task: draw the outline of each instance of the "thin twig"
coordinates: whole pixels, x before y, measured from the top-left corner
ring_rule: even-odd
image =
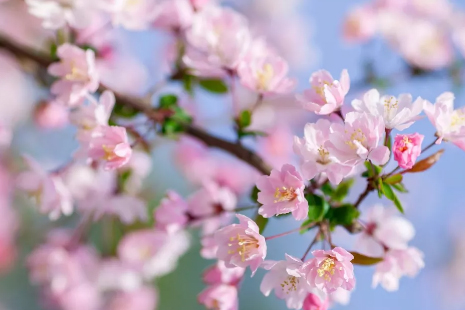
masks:
[[[265,240],[270,240],[284,236],[285,236],[292,233],[298,232],[304,229],[309,229],[315,226],[316,224],[317,223],[312,223],[305,226],[294,229],[286,232],[271,236],[267,237],[265,237]]]
[[[302,255],[301,261],[304,261],[311,249],[318,241],[319,237],[320,239],[321,231],[321,227],[320,227],[314,238],[308,247],[306,251],[303,256]]]

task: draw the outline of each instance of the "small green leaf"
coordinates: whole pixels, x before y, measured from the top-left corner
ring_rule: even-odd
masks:
[[[188,74],[184,74],[182,78],[183,86],[184,90],[188,93],[192,95],[194,92],[194,85],[196,82],[196,78],[193,76]]]
[[[218,79],[204,79],[199,81],[199,85],[204,89],[210,92],[217,94],[223,94],[228,92],[228,88],[227,86],[222,80]]]
[[[239,138],[245,137],[248,136],[255,137],[259,136],[262,137],[266,137],[269,135],[265,132],[259,131],[239,131],[238,134]]]
[[[262,216],[258,214],[257,215],[255,218],[255,222],[259,228],[259,233],[262,234],[268,223],[269,219]]]
[[[332,226],[340,225],[343,226],[349,225],[351,224],[359,217],[360,213],[354,206],[350,204],[347,204],[340,207],[334,208],[330,208],[325,217],[329,219]]]
[[[395,198],[393,201],[395,205],[399,211],[400,212],[403,214],[404,214],[404,210],[402,205],[400,201],[398,199],[396,195]]]
[[[120,117],[125,118],[132,118],[138,115],[139,111],[129,106],[120,104],[117,101],[112,111],[113,114]]]
[[[393,184],[392,187],[396,190],[402,193],[408,193],[408,191],[402,183],[396,183],[398,184]]]
[[[341,201],[346,197],[349,192],[350,189],[354,183],[354,179],[347,179],[339,184],[334,193],[331,197],[336,201]]]
[[[390,184],[383,183],[382,182],[381,187],[383,193],[389,200],[393,201],[395,197],[395,195],[390,186],[388,185]]]
[[[306,197],[309,206],[308,215],[308,219],[313,222],[320,221],[328,211],[330,207],[327,201],[321,197],[316,195],[311,194],[307,194]]]
[[[118,183],[118,189],[120,190],[124,189],[125,185],[127,181],[131,176],[132,174],[132,170],[128,169],[130,170],[127,170],[123,171],[118,174],[117,185]]]
[[[321,189],[325,195],[330,196],[328,197],[332,197],[333,193],[334,193],[334,189],[333,188],[329,182],[327,182],[322,185]]]
[[[170,94],[166,94],[168,95],[164,95],[159,98],[159,107],[163,109],[171,109],[177,106],[178,99],[176,95]]]
[[[259,188],[258,190],[257,186],[254,186],[250,195],[250,197],[253,202],[257,202],[258,198]]]
[[[393,175],[384,179],[384,183],[386,183],[392,185],[402,182],[403,178],[404,177],[400,174],[397,174]]]
[[[354,258],[351,262],[352,264],[369,266],[370,265],[374,265],[383,261],[383,258],[381,257],[372,257],[361,254],[357,252],[350,252],[354,257]]]
[[[250,126],[252,119],[252,115],[250,111],[249,110],[246,110],[242,111],[237,120],[237,123],[238,127],[242,129],[247,127]]]

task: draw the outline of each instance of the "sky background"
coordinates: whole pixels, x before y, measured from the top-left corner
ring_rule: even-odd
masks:
[[[411,244],[424,252],[426,266],[415,279],[402,278],[399,292],[390,293],[381,288],[371,289],[371,283],[374,267],[356,267],[357,287],[348,306],[337,306],[333,309],[362,310],[420,309],[425,310],[450,309],[465,309],[465,305],[456,304],[442,293],[450,285],[457,285],[444,278],[443,268],[448,265],[453,256],[455,245],[453,237],[464,233],[465,197],[465,175],[465,152],[452,145],[441,145],[446,151],[439,163],[425,173],[405,176],[405,184],[411,193],[401,196],[406,212],[406,216],[416,227],[416,236]],[[299,89],[306,88],[311,72],[325,68],[337,78],[342,69],[348,69],[353,82],[363,80],[363,63],[367,56],[374,57],[377,71],[382,76],[390,76],[403,69],[403,61],[385,44],[379,39],[369,46],[349,46],[341,39],[341,27],[345,14],[360,1],[348,0],[332,0],[322,1],[308,0],[303,3],[300,12],[308,23],[308,36],[302,40],[311,42],[310,66],[293,71],[291,75],[299,79]],[[179,267],[175,272],[157,281],[161,298],[158,310],[200,310],[205,308],[196,304],[196,295],[205,287],[201,281],[201,273],[211,263],[200,258],[198,239],[194,237],[192,249],[180,260]],[[76,146],[69,142],[73,135],[72,131],[56,133],[34,131],[33,126],[26,126],[19,131],[15,143],[18,150],[37,153],[32,154],[52,164],[66,159]],[[160,197],[167,188],[178,190],[181,194],[188,194],[193,188],[184,182],[181,174],[174,166],[172,159],[173,142],[163,142],[155,150],[153,156],[155,167],[146,187],[154,188]],[[15,271],[0,280],[0,299],[10,310],[23,310],[36,309],[36,291],[28,283],[24,262],[20,261]],[[258,289],[264,272],[259,270],[253,279],[248,271],[240,292],[240,310],[286,310],[284,302],[272,296],[265,298]],[[432,101],[443,92],[453,90],[450,80],[425,77],[412,80],[400,80],[384,92],[395,95],[405,92]],[[142,33],[124,33],[132,52],[136,53],[147,67],[151,68],[156,57],[160,55],[163,38],[143,31]],[[304,236],[292,235],[270,241],[268,259],[282,259],[285,252],[300,258],[314,234],[310,233]],[[420,132],[425,135],[425,145],[434,140],[434,129],[426,118],[407,129],[407,133]],[[273,235],[296,227],[296,221],[285,219],[271,222],[264,235]],[[222,113],[216,98],[201,95],[203,109],[208,109],[213,117]],[[335,243],[350,247],[352,238],[342,231],[338,231],[334,238]],[[36,241],[30,235],[20,240],[23,251],[27,252]],[[363,182],[357,182],[348,200],[353,202],[364,187]],[[379,201],[375,193],[362,203],[362,210]],[[463,106],[464,95],[456,92],[456,106]],[[44,149],[60,150],[53,154],[36,152],[39,145]],[[349,93],[349,100],[362,93],[356,90]],[[158,79],[162,74],[151,73],[151,79]],[[388,201],[382,200],[383,205],[390,206]],[[427,154],[440,149],[436,147]],[[41,223],[33,222],[40,228]],[[309,112],[308,120],[313,119]],[[161,165],[156,162],[168,163]]]

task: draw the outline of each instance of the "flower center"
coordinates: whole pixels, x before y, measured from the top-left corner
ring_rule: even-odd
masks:
[[[84,82],[88,80],[87,74],[80,69],[73,63],[71,63],[71,72],[66,75],[65,78],[66,80],[80,82]]]
[[[281,284],[282,290],[288,294],[291,292],[296,292],[299,284],[300,279],[294,276],[288,276]]]
[[[412,141],[406,136],[404,136],[403,139],[403,146],[401,146],[397,149],[401,152],[404,152],[409,149],[409,147],[412,143]]]
[[[390,98],[384,100],[384,107],[387,112],[389,112],[393,109],[397,109],[398,107],[398,100],[394,97],[391,96]]]
[[[241,256],[241,260],[242,262],[246,261],[249,257],[250,256],[250,252],[254,250],[255,249],[259,248],[258,240],[247,235],[243,235],[237,234],[237,236],[235,237],[231,237],[230,240],[231,243],[228,244],[229,247],[235,247],[235,249],[231,250],[228,251],[228,254],[232,254],[237,253]]]
[[[345,142],[350,148],[354,150],[358,148],[358,145],[353,141],[357,141],[364,146],[365,146],[366,139],[367,140],[365,135],[362,131],[361,129],[358,129],[354,130],[349,139]]]
[[[330,282],[331,280],[332,275],[334,275],[335,269],[334,271],[335,266],[335,262],[334,259],[328,257],[322,262],[317,270],[318,275],[323,278],[327,281]]]
[[[276,198],[274,201],[274,203],[282,202],[286,201],[290,201],[296,198],[297,196],[295,189],[291,187],[289,188],[283,186],[282,188],[277,187],[275,193],[274,197]]]
[[[325,93],[324,95],[325,85],[333,86],[331,85],[333,84],[326,81],[320,81],[319,80],[318,85],[311,86],[319,96],[320,96],[324,103],[327,103]]]
[[[452,113],[451,120],[451,127],[453,127],[453,130],[457,130],[461,127],[465,125],[465,113],[460,110],[456,110]]]
[[[321,145],[318,149],[318,151],[320,158],[318,159],[317,160],[318,163],[324,165],[331,163],[331,160],[327,157],[329,157],[329,152],[322,146]]]
[[[268,84],[269,84],[274,75],[274,70],[271,64],[265,63],[261,69],[257,71],[258,89],[261,90],[265,90],[268,88]]]
[[[114,159],[118,157],[114,152],[114,148],[110,146],[106,145],[102,145],[102,148],[104,152],[104,154],[102,157],[103,160],[108,161],[114,160]]]

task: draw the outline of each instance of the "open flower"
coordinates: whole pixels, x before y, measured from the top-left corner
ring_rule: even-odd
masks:
[[[424,266],[423,253],[416,248],[410,246],[410,248],[398,250],[391,250],[386,253],[383,261],[377,264],[375,273],[373,276],[373,287],[375,287],[379,284],[388,291],[394,291],[398,290],[400,277],[405,276],[414,277]]]
[[[103,166],[105,170],[111,170],[119,168],[128,163],[132,154],[132,149],[129,143],[125,128],[116,126],[100,126],[92,132],[88,147],[87,156],[88,154],[89,159],[99,162],[103,162]]]
[[[299,156],[301,160],[301,167],[303,175],[308,180],[312,179],[320,173],[326,173],[327,176],[330,182],[334,184],[339,184],[345,176],[346,176],[352,171],[352,167],[340,163],[330,152],[328,145],[331,129],[330,131],[331,124],[328,120],[320,119],[315,123],[305,124],[304,137],[302,138],[294,137],[294,150]]]
[[[328,294],[334,292],[339,288],[341,288],[349,291],[355,288],[355,280],[351,260],[355,257],[341,247],[336,247],[332,250],[327,251],[321,250],[312,251],[313,258],[306,262],[305,263],[302,268],[306,275],[306,278],[310,286],[315,287]]]
[[[413,103],[411,94],[401,94],[398,98],[391,96],[386,96],[380,97],[379,92],[375,89],[373,89],[364,94],[363,100],[356,99],[352,101],[352,105],[356,111],[367,113],[377,117],[382,116],[386,129],[392,129],[403,130],[411,126],[414,122],[420,118],[418,115],[422,112],[425,100],[420,97],[418,97]]]
[[[70,122],[77,126],[81,130],[89,131],[94,129],[99,126],[104,126],[108,125],[108,121],[109,119],[115,103],[115,98],[114,94],[110,91],[104,91],[100,97],[98,102],[91,97],[89,99],[90,101],[88,105],[83,105],[79,106],[70,113]]]
[[[220,284],[224,284],[237,285],[242,278],[245,272],[245,268],[237,267],[230,268],[226,267],[223,261],[219,260],[216,264],[210,267],[204,272],[203,277],[204,282],[211,285]]]
[[[39,163],[29,157],[23,156],[28,166],[28,170],[23,172],[18,175],[16,182],[17,187],[27,193],[35,199],[41,213],[47,214],[51,220],[56,220],[62,215],[70,215],[73,211],[73,202],[71,194],[59,174],[51,174],[42,169]]]
[[[238,310],[238,296],[237,287],[232,285],[222,284],[217,284],[209,287],[199,294],[198,299],[199,303],[204,305],[207,309],[214,310]]]
[[[422,134],[414,133],[416,134],[404,135],[396,135],[393,147],[394,158],[398,163],[400,168],[408,169],[412,168],[415,163],[417,158],[421,153],[421,144],[424,138]]]
[[[259,229],[256,223],[249,218],[240,214],[236,215],[240,222],[239,224],[233,224],[225,227],[216,232],[214,236],[216,242],[218,246],[217,255],[218,259],[223,260],[227,268],[238,267],[245,267],[250,266],[253,275],[261,264],[266,256],[267,248],[265,238],[259,233]]]
[[[320,70],[311,75],[310,80],[311,88],[305,91],[302,95],[298,95],[297,98],[305,109],[320,115],[327,115],[339,109],[342,105],[350,87],[350,79],[347,70],[343,70],[341,74],[340,80],[334,80],[330,73],[324,70]]]
[[[288,93],[292,91],[296,85],[296,81],[287,77],[289,69],[287,62],[280,57],[268,51],[268,54],[255,56],[251,59],[246,59],[239,64],[238,69],[238,73],[241,83],[246,87],[261,94],[273,94]]]
[[[305,278],[305,274],[301,271],[302,261],[298,259],[286,254],[286,260],[274,262],[266,262],[265,269],[270,270],[264,277],[261,283],[260,290],[265,296],[269,296],[269,295],[273,289],[278,298],[286,300],[286,304],[289,309],[301,309],[305,299],[311,288]]]
[[[442,140],[449,141],[465,151],[465,108],[458,109],[454,110],[454,102],[455,96],[449,92],[445,92],[438,97],[434,105],[429,102],[425,102],[424,109],[431,123],[436,127],[438,139],[437,144],[441,143]]]
[[[291,212],[296,220],[302,220],[307,216],[308,210],[308,203],[304,195],[305,185],[301,176],[292,165],[287,164],[282,166],[281,170],[274,169],[269,176],[262,176],[257,182],[257,186],[260,191],[258,195],[258,200],[262,205],[259,210],[259,213],[265,217],[271,217],[275,215],[284,214]]]
[[[389,149],[383,145],[379,145],[380,140],[385,131],[384,123],[382,117],[365,113],[351,112],[345,116],[345,125],[334,123],[331,128],[333,132],[330,136],[330,152],[341,162],[345,164],[356,165],[366,160],[371,160],[374,164],[379,165],[385,164],[389,158]]]
[[[29,8],[29,12],[33,15],[43,20],[42,24],[43,28],[57,30],[69,24],[72,28],[83,28],[88,26],[92,20],[92,13],[93,9],[91,5],[92,1],[80,0],[70,0],[66,1],[54,0],[27,0],[26,2]]]
[[[51,75],[61,78],[51,86],[51,93],[57,96],[56,101],[58,103],[71,106],[76,106],[83,103],[84,99],[88,94],[97,91],[99,84],[99,76],[95,66],[95,54],[91,49],[83,50],[76,46],[66,43],[58,47],[57,54],[60,59],[60,63],[54,63],[49,66],[48,71]]]

